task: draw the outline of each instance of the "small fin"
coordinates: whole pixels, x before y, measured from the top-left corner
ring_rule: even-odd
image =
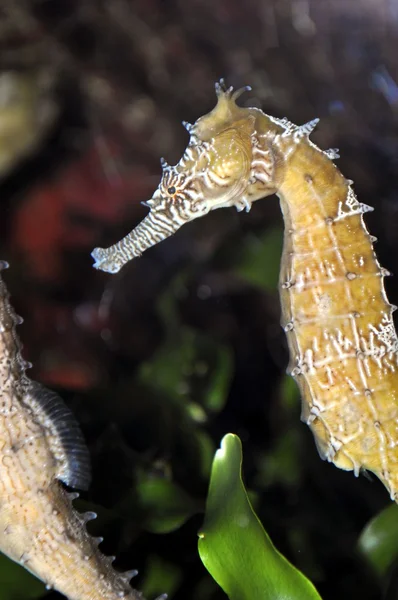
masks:
[[[32,381],[24,397],[24,404],[30,408],[35,418],[50,434],[55,436],[56,440],[53,450],[55,459],[59,462],[59,472],[57,477],[68,486],[84,490],[88,489],[91,479],[89,454],[80,428],[75,418],[58,394],[48,389],[36,382]]]
[[[332,160],[341,158],[340,157],[339,150],[338,148],[331,148],[324,151],[324,153],[328,158]]]

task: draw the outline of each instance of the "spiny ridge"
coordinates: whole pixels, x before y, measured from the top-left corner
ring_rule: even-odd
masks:
[[[340,158],[339,149],[337,148],[331,148],[324,151],[324,152],[329,159],[333,160],[338,159]]]

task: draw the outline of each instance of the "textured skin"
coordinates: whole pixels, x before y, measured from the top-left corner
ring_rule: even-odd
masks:
[[[0,533],[0,550],[12,559],[21,564],[46,583],[49,588],[53,587],[72,600],[116,600],[120,598],[139,599],[141,595],[130,587],[128,582],[132,574],[122,574],[115,572],[111,565],[113,558],[103,556],[97,548],[100,539],[91,538],[86,530],[85,523],[97,515],[93,513],[78,514],[72,506],[72,499],[79,495],[67,493],[60,482],[87,487],[89,480],[87,456],[80,432],[70,413],[59,398],[33,382],[25,375],[25,364],[21,357],[15,325],[21,321],[12,309],[4,282],[0,276]],[[6,267],[6,263],[0,263],[1,270]]]
[[[393,500],[398,499],[398,385],[397,356],[398,342],[392,318],[393,307],[388,303],[384,290],[383,279],[387,272],[380,268],[372,247],[372,241],[363,222],[362,214],[371,208],[358,203],[347,181],[329,160],[315,147],[307,142],[287,161],[285,178],[278,191],[286,224],[280,283],[282,323],[287,333],[291,359],[288,371],[297,379],[303,401],[302,418],[312,429],[321,455],[341,468],[351,470],[358,476],[361,467],[374,472],[385,484]]]
[[[148,247],[172,234],[184,223],[217,208],[228,206],[249,210],[253,201],[275,193],[279,196],[285,223],[285,235],[280,277],[282,324],[287,334],[290,353],[289,371],[297,382],[302,396],[302,418],[312,429],[321,456],[341,468],[359,473],[362,468],[375,473],[387,487],[393,500],[398,500],[398,342],[392,318],[393,307],[386,298],[383,281],[388,272],[378,264],[362,215],[373,209],[358,202],[350,185],[331,160],[339,156],[336,148],[323,152],[307,139],[319,120],[298,127],[284,119],[276,119],[255,108],[239,108],[235,102],[242,90],[234,93],[221,82],[215,86],[218,99],[215,109],[192,125],[185,124],[191,136],[184,158],[174,167],[166,166],[160,185],[149,204],[151,212],[144,222],[163,205],[159,214],[167,226],[146,232],[144,245]],[[143,250],[143,244],[136,242],[141,233],[140,226],[112,248],[95,250],[96,267],[113,273]]]

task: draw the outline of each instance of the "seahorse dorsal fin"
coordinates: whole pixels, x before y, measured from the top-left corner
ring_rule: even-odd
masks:
[[[90,460],[88,450],[78,423],[70,410],[63,401],[59,395],[36,382],[31,381],[22,403],[30,408],[35,419],[46,431],[49,445],[57,462],[57,468],[56,477],[69,486],[84,490],[88,489],[91,479]]]

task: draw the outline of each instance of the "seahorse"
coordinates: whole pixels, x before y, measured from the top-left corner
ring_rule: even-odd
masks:
[[[275,193],[279,198],[285,225],[279,284],[282,326],[287,334],[290,362],[287,371],[296,379],[302,399],[302,420],[312,428],[320,456],[344,470],[353,470],[357,477],[362,470],[372,471],[390,491],[391,500],[398,500],[398,342],[392,316],[395,306],[388,303],[383,280],[390,273],[380,266],[373,249],[375,238],[368,233],[362,216],[372,207],[359,202],[353,190],[353,182],[343,176],[332,160],[339,157],[336,148],[324,152],[308,139],[319,119],[300,126],[266,114],[258,108],[237,106],[236,100],[246,88],[235,91],[222,81],[216,84],[217,103],[214,109],[192,124],[184,124],[190,135],[189,143],[178,165],[170,166],[162,159],[163,172],[160,184],[148,204],[151,212],[130,234],[109,249],[96,248],[92,254],[97,268],[114,274],[128,261],[177,231],[183,224],[218,208],[235,206],[238,211],[250,209],[253,202]]]
[[[72,414],[58,395],[28,378],[25,371],[29,365],[21,357],[21,346],[15,326],[23,321],[13,310],[5,284],[0,274],[0,535],[0,550],[44,581],[48,589],[54,588],[72,600],[118,600],[122,598],[133,600],[143,600],[141,593],[131,588],[129,582],[136,572],[117,573],[112,567],[113,557],[104,556],[97,548],[102,539],[91,537],[86,530],[86,522],[96,517],[94,512],[78,513],[73,506],[73,500],[80,495],[76,492],[69,492],[65,486],[86,490],[90,482],[89,455],[80,429]],[[7,263],[0,261],[0,272],[7,268]]]

